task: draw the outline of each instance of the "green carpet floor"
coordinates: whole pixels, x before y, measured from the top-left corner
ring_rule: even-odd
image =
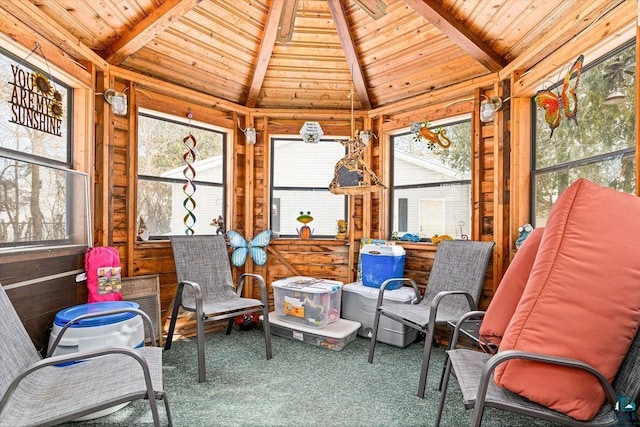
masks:
[[[374,363],[367,363],[369,339],[358,337],[339,352],[276,336],[272,337],[273,358],[267,362],[264,355],[264,343],[260,331],[233,331],[229,337],[222,332],[206,334],[207,383],[197,383],[196,349],[195,340],[178,340],[163,356],[165,383],[175,426],[372,426],[433,426],[439,394],[437,390],[445,350],[438,346],[432,353],[426,396],[424,400],[416,396],[423,341],[416,342],[403,349],[383,344],[377,346]],[[81,423],[70,423],[69,426],[146,426],[152,424],[147,401],[134,402],[109,416]],[[471,412],[464,409],[456,380],[451,379],[442,427],[468,426]],[[553,424],[496,410],[486,410],[483,426],[524,426],[549,427]],[[164,407],[160,405],[161,419],[166,422]]]

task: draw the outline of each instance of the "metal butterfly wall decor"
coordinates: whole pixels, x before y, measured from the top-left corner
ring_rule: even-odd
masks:
[[[247,254],[251,257],[256,265],[261,266],[265,264],[267,260],[267,254],[264,248],[269,245],[272,232],[268,230],[263,231],[250,240],[245,239],[241,234],[233,230],[230,230],[226,232],[230,243],[234,250],[231,256],[231,261],[234,266],[239,267],[243,266],[246,262]]]
[[[575,61],[569,71],[565,76],[561,91],[559,95],[547,89],[539,90],[534,98],[537,105],[545,110],[545,119],[551,131],[550,138],[552,137],[554,131],[559,125],[564,114],[568,119],[576,119],[578,108],[578,101],[576,92],[584,59],[584,55],[580,55]],[[572,79],[575,73],[575,79]]]

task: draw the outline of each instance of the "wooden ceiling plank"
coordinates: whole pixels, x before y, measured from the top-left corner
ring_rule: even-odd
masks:
[[[592,2],[587,2],[581,4],[579,9],[570,14],[562,21],[553,26],[547,34],[543,37],[537,36],[537,42],[532,45],[528,46],[525,52],[517,57],[512,61],[499,73],[501,79],[508,78],[509,74],[515,70],[522,69],[528,69],[534,66],[539,62],[567,44],[571,40],[577,38],[576,34],[593,25],[599,20],[610,19],[610,16],[617,16],[624,17],[634,13],[637,6],[627,2],[619,2],[613,7],[605,4]],[[621,22],[626,22],[623,18]],[[570,31],[573,27],[575,31]]]
[[[506,64],[504,58],[495,51],[483,40],[479,36],[472,32],[461,23],[436,0],[404,0],[406,4],[410,6],[432,24],[441,30],[465,51],[492,72],[496,72],[502,69]]]
[[[134,64],[136,70],[155,76],[162,80],[167,81],[202,91],[204,93],[211,94],[213,88],[217,88],[217,94],[225,99],[235,102],[239,101],[238,97],[242,92],[242,87],[238,88],[239,84],[235,82],[232,82],[223,76],[203,70],[194,69],[190,72],[185,74],[172,72],[178,67],[172,57],[167,57],[165,54],[155,53],[148,55],[143,55],[143,52],[148,53],[148,49],[140,52],[136,56],[134,62],[127,62],[127,66]]]
[[[340,0],[328,0],[328,4],[338,33],[339,38],[343,48],[347,63],[351,72],[355,90],[358,95],[361,105],[366,109],[371,109],[371,102],[367,91],[366,84],[361,64],[359,63],[353,39],[351,35],[343,6]]]
[[[37,28],[40,34],[63,51],[74,56],[76,60],[86,60],[94,63],[97,69],[103,71],[109,69],[109,64],[89,48],[82,43],[78,38],[65,29],[53,23],[50,17],[43,13],[39,8],[29,1],[23,0],[7,0],[0,3],[0,8],[3,9],[31,28]]]
[[[127,32],[123,32],[121,37],[106,50],[103,55],[110,64],[114,65],[118,65],[131,55],[143,47],[188,12],[189,12],[203,0],[168,0],[152,12],[131,30]]]
[[[192,89],[186,85],[184,86],[160,80],[156,78],[141,74],[137,72],[114,66],[110,69],[112,76],[123,79],[136,82],[137,88],[147,88],[173,97],[179,99],[191,100],[209,108],[219,108],[228,111],[246,115],[248,114],[248,110],[244,107],[236,103]]]
[[[246,105],[249,109],[255,107],[257,102],[259,93],[263,83],[264,77],[266,73],[278,33],[278,27],[281,15],[286,2],[291,7],[290,0],[274,0],[269,11],[262,40],[259,49],[255,68],[247,97]]]

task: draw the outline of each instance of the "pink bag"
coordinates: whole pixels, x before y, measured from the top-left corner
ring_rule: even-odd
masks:
[[[114,247],[94,247],[87,250],[85,254],[85,270],[87,278],[88,298],[89,303],[104,301],[122,301],[121,288],[121,266],[119,256],[119,252]]]

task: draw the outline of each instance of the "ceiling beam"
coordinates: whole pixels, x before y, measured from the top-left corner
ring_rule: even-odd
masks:
[[[353,39],[350,32],[342,2],[339,0],[327,0],[337,31],[351,74],[355,90],[358,95],[362,108],[367,110],[371,109],[371,102],[368,94],[362,69],[358,60]]]
[[[273,0],[267,17],[267,21],[265,27],[257,58],[256,64],[246,102],[246,107],[253,108],[256,106],[259,95],[273,50],[278,33],[279,23],[285,4],[289,7],[293,7],[296,2],[291,0]]]
[[[289,43],[292,39],[295,21],[298,4],[298,0],[285,0],[285,4],[283,7],[279,21],[278,30],[276,39],[278,43]]]
[[[411,7],[433,25],[440,30],[449,38],[491,72],[499,72],[506,64],[505,59],[495,51],[483,40],[477,35],[467,28],[450,13],[446,10],[438,0],[404,0],[405,3]]]
[[[134,27],[130,31],[122,32],[121,37],[103,52],[102,56],[112,65],[119,65],[127,58],[142,48],[174,23],[181,19],[185,15],[203,0],[167,0],[160,6],[154,10]]]
[[[383,0],[354,0],[358,5],[374,19],[378,19],[385,15],[386,9],[386,5]]]

